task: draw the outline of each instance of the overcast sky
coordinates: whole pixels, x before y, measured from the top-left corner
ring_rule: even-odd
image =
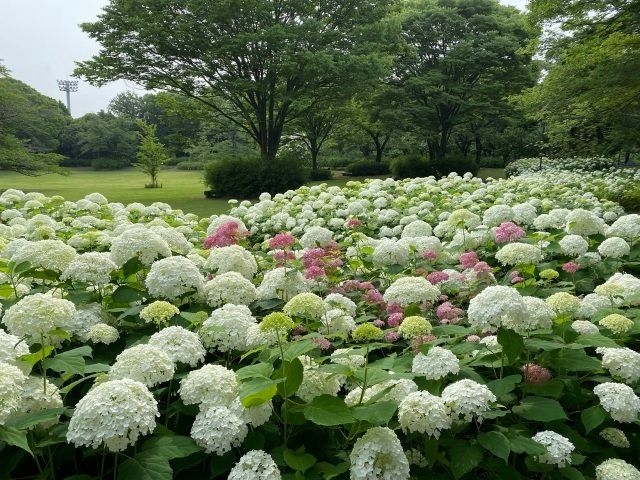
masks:
[[[98,53],[99,45],[89,38],[79,27],[80,23],[94,21],[101,10],[110,1],[106,0],[0,0],[0,58],[11,73],[11,77],[21,80],[45,95],[66,102],[66,94],[58,89],[57,80],[69,79],[74,67],[74,62],[85,60]],[[88,113],[106,109],[110,100],[120,92],[129,90],[139,94],[145,91],[133,83],[122,81],[114,82],[101,88],[96,88],[80,80],[77,92],[71,94],[71,109],[73,117],[78,117]],[[521,9],[526,5],[526,0],[501,0],[501,3],[513,5]]]

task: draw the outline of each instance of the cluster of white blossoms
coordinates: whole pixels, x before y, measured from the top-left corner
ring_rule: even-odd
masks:
[[[207,364],[199,369],[190,371],[185,378],[181,381],[179,393],[184,403],[188,405],[192,404],[203,405],[228,405],[238,396],[240,387],[235,372],[219,365]]]
[[[365,365],[366,361],[365,357],[362,355],[357,353],[353,353],[353,349],[347,348],[340,348],[335,350],[331,354],[331,361],[336,364],[343,365],[347,366],[353,370],[354,370]]]
[[[604,284],[598,286],[594,291],[598,293],[598,287],[613,287],[615,288],[614,292],[622,297],[622,303],[629,305],[640,305],[640,279],[630,274],[620,273],[616,273],[606,280]]]
[[[74,258],[62,273],[61,280],[65,280],[69,279],[75,282],[83,282],[98,286],[105,286],[111,282],[111,275],[118,267],[111,259],[109,254],[105,252],[89,252],[81,254]]]
[[[392,265],[396,265],[407,266],[411,258],[409,245],[405,242],[401,242],[386,238],[384,238],[375,245],[372,255],[372,260],[374,265],[381,267]]]
[[[0,362],[0,371],[2,371],[2,375],[0,375],[0,425],[4,425],[5,421],[21,407],[23,386],[28,377],[16,366],[4,362]]]
[[[617,236],[631,242],[637,242],[640,237],[640,214],[628,214],[620,217],[611,224],[611,226],[607,228],[605,233],[609,237]]]
[[[2,320],[10,334],[24,339],[29,344],[39,343],[56,344],[63,339],[54,332],[57,328],[64,330],[71,334],[75,333],[75,329],[69,328],[72,324],[76,309],[74,304],[67,300],[56,298],[49,294],[36,293],[22,298],[5,312]]]
[[[558,242],[562,252],[566,255],[571,256],[578,257],[585,254],[589,249],[589,244],[587,240],[579,235],[566,235]]]
[[[86,335],[87,339],[88,340],[94,343],[101,343],[107,345],[111,344],[118,340],[119,336],[119,331],[114,327],[104,323],[98,323],[90,327]]]
[[[303,292],[305,293],[300,293],[291,298],[283,307],[282,311],[288,315],[294,317],[299,317],[308,320],[318,320],[326,314],[327,308],[325,303],[322,298],[315,294],[310,292]]]
[[[455,354],[448,349],[437,346],[433,346],[428,351],[426,355],[419,353],[414,357],[412,364],[412,372],[418,374],[423,375],[428,380],[437,380],[442,378],[449,374],[456,374],[460,371],[459,361]]]
[[[34,242],[25,242],[11,257],[11,261],[17,264],[24,262],[29,262],[32,267],[45,269],[57,272],[61,272],[65,270],[76,257],[77,253],[75,249],[60,240],[42,240]]]
[[[440,431],[451,428],[452,420],[449,411],[442,398],[431,394],[425,391],[417,391],[409,394],[406,398],[401,401],[398,411],[398,420],[404,432],[412,432],[425,433],[439,439]]]
[[[432,235],[432,228],[430,224],[422,220],[414,220],[404,226],[401,234],[401,238],[428,237]]]
[[[599,398],[601,406],[611,415],[612,419],[619,422],[630,423],[637,420],[640,409],[640,399],[635,393],[632,388],[625,384],[610,382],[605,382],[594,387],[594,392]]]
[[[598,247],[598,251],[603,257],[614,258],[620,258],[625,256],[629,254],[631,248],[629,244],[622,238],[618,237],[611,237],[604,240]]]
[[[632,384],[636,382],[640,379],[640,353],[628,348],[617,348],[599,347],[595,351],[602,356],[602,365],[609,371],[612,376],[620,377],[625,383]]]
[[[404,307],[414,304],[420,304],[428,302],[436,302],[440,296],[440,292],[439,288],[433,285],[423,277],[416,277],[409,276],[402,277],[393,282],[386,290],[383,296],[384,300],[389,304],[397,304]]]
[[[138,381],[149,387],[171,380],[174,374],[175,366],[172,360],[167,353],[154,345],[144,344],[140,344],[128,348],[124,350],[117,356],[115,361],[109,371],[109,378],[113,380],[126,378]]]
[[[255,286],[238,272],[231,271],[220,274],[208,281],[204,286],[203,292],[207,304],[212,307],[218,307],[228,303],[239,305],[248,305],[255,301],[258,297],[258,292]]]
[[[287,301],[299,293],[308,292],[310,288],[303,275],[297,269],[287,269],[283,267],[279,267],[265,272],[261,283],[257,290],[259,299],[267,299],[278,298]]]
[[[606,226],[604,220],[591,211],[583,209],[574,209],[568,213],[565,220],[566,222],[565,231],[570,234],[585,236],[600,234],[604,233]]]
[[[156,301],[146,306],[140,311],[139,315],[141,319],[148,323],[154,323],[158,325],[166,324],[171,318],[180,313],[180,310],[172,304],[166,301],[160,300],[162,301]]]
[[[242,456],[228,474],[227,480],[280,480],[281,476],[280,472],[272,457],[267,453],[261,450],[251,450]]]
[[[410,475],[410,466],[401,444],[394,431],[386,427],[373,427],[357,440],[349,456],[350,460],[350,480],[408,480]]]
[[[488,412],[491,408],[490,404],[496,402],[496,397],[486,386],[469,379],[463,379],[449,385],[443,389],[441,396],[444,401],[446,406],[450,409],[451,415],[454,419],[461,416],[465,422],[471,421],[474,416],[482,422],[484,414]]]
[[[512,242],[513,243],[508,243],[495,253],[495,258],[503,265],[507,265],[514,266],[518,265],[535,264],[543,260],[544,256],[542,250],[539,246],[524,243]]]
[[[119,235],[112,239],[110,250],[111,259],[120,267],[133,258],[138,258],[143,265],[149,266],[157,259],[171,256],[171,249],[165,240],[156,233],[140,225],[136,224],[125,230]]]
[[[204,264],[204,269],[218,274],[233,271],[239,273],[247,279],[252,280],[258,269],[257,263],[253,254],[241,246],[237,245],[229,245],[231,246],[220,247],[211,249],[209,255]]]
[[[546,298],[545,301],[559,316],[573,316],[580,306],[581,302],[579,298],[567,292],[557,292]]]
[[[185,257],[179,256],[174,256],[155,261],[151,266],[145,280],[145,284],[150,295],[156,298],[162,298],[171,301],[176,301],[187,295],[200,293],[204,287],[204,279],[198,268],[192,261]]]
[[[21,340],[18,336],[12,335],[0,329],[0,362],[16,365],[20,356],[29,354],[29,348],[27,344]]]
[[[613,427],[609,427],[604,429],[599,433],[601,437],[611,444],[612,446],[620,448],[630,448],[630,443],[626,435],[622,430]]]
[[[483,290],[470,301],[467,311],[467,315],[470,326],[483,332],[494,332],[502,325],[504,321],[515,323],[517,319],[526,314],[527,310],[524,300],[518,291],[514,288],[502,286],[489,286]]]
[[[235,305],[229,303],[213,311],[200,328],[198,332],[204,346],[210,350],[216,349],[222,352],[226,352],[231,350],[246,351],[256,347],[266,342],[259,330],[256,320],[253,316],[251,310],[245,305]]]
[[[609,459],[596,466],[595,470],[596,476],[596,480],[640,480],[640,472],[636,467],[621,459]]]
[[[542,431],[533,436],[532,439],[546,448],[546,453],[537,456],[536,459],[541,463],[556,465],[561,468],[571,463],[571,453],[575,450],[575,446],[569,441],[569,439],[553,431]]]
[[[409,379],[390,379],[366,388],[363,395],[361,387],[356,387],[347,394],[345,398],[345,403],[348,407],[366,403],[374,397],[382,395],[377,401],[390,401],[399,405],[409,394],[418,391],[418,387],[416,383]]]
[[[589,321],[585,320],[576,320],[571,323],[571,328],[578,333],[582,335],[599,334],[599,329],[596,325]]]
[[[197,334],[179,326],[171,326],[154,333],[149,339],[148,344],[157,348],[166,353],[173,362],[187,364],[194,368],[199,363],[204,361],[204,357],[206,352]]]
[[[556,314],[552,308],[548,306],[544,300],[536,297],[527,296],[523,296],[522,299],[525,305],[525,310],[516,316],[511,315],[503,317],[502,326],[513,330],[521,334],[538,329],[549,329],[553,324]]]
[[[332,231],[326,228],[319,226],[310,226],[305,232],[299,240],[300,245],[304,248],[313,248],[329,246],[334,240]]]
[[[37,376],[29,376],[22,387],[22,394],[20,406],[20,411],[25,413],[32,412],[36,412],[47,409],[63,407],[63,401],[59,389],[47,379]],[[50,426],[58,422],[51,421]],[[46,393],[44,388],[46,384]]]
[[[248,432],[247,423],[227,407],[215,405],[202,409],[197,414],[191,430],[191,436],[199,446],[203,447],[207,453],[214,453],[218,455],[222,455],[241,444]]]
[[[325,297],[324,301],[328,311],[332,309],[339,309],[349,315],[353,317],[356,313],[357,309],[357,305],[353,301],[347,297],[341,294],[337,293],[331,293]]]
[[[139,436],[149,434],[155,429],[156,419],[159,415],[157,403],[152,394],[143,383],[127,378],[112,380],[97,385],[88,392],[77,404],[70,421],[66,437],[68,442],[80,446],[90,446],[95,449],[103,445],[112,452],[122,451],[137,442]]]
[[[323,316],[322,321],[323,324],[326,329],[326,333],[323,329],[323,333],[330,334],[342,334],[347,335],[355,329],[357,325],[353,317],[340,308],[334,308],[327,311],[327,313]]]
[[[298,357],[303,366],[303,377],[302,382],[296,392],[297,396],[307,403],[311,402],[315,397],[326,394],[336,396],[342,385],[342,377],[331,372],[322,371],[320,367],[310,356],[303,355]]]

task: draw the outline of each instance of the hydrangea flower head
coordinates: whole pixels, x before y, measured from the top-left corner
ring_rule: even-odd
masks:
[[[537,456],[537,460],[541,463],[556,465],[561,468],[571,463],[571,452],[576,448],[569,440],[569,439],[553,431],[542,431],[533,436],[532,439],[546,448],[546,452],[544,454]]]
[[[350,480],[408,480],[410,475],[409,463],[399,440],[393,430],[386,427],[373,427],[357,440],[350,454]]]
[[[165,325],[171,318],[180,313],[180,310],[172,304],[166,301],[161,300],[153,302],[142,309],[139,314],[140,318],[147,323],[154,323],[157,325]]]

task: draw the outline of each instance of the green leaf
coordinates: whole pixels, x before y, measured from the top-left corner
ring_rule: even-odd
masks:
[[[569,466],[567,467],[559,468],[558,470],[561,475],[565,478],[569,479],[570,480],[584,480],[585,478],[580,471],[573,467]]]
[[[297,452],[287,448],[284,451],[284,459],[287,465],[294,470],[304,472],[316,464],[317,460],[314,456],[308,453],[301,452]]]
[[[54,351],[54,347],[50,346],[46,346],[35,352],[20,356],[19,360],[33,366],[43,359],[47,357]]]
[[[488,382],[486,386],[495,394],[498,398],[513,391],[516,387],[516,386],[522,382],[522,376],[518,374],[510,375],[506,377]]]
[[[7,419],[5,423],[5,426],[23,430],[42,423],[53,422],[57,423],[60,415],[66,410],[62,408],[51,408],[33,412],[12,416]]]
[[[93,364],[89,364],[85,365],[84,373],[87,374],[96,373],[107,372],[110,370],[110,366],[108,364],[98,363],[91,363]]]
[[[126,262],[121,268],[123,272],[125,278],[135,274],[140,270],[144,268],[144,266],[141,262],[137,256],[135,256]]]
[[[121,304],[129,304],[133,302],[139,301],[143,299],[145,292],[141,290],[136,289],[126,285],[121,285],[116,289],[112,295],[112,299],[114,303]]]
[[[142,451],[133,457],[126,460],[118,467],[118,478],[121,480],[172,480],[173,476],[173,471],[166,457],[153,451]]]
[[[273,367],[271,364],[262,362],[254,365],[250,365],[239,369],[236,372],[236,376],[240,381],[247,379],[259,377],[265,378],[269,378],[273,372]]]
[[[373,425],[386,425],[391,420],[397,409],[397,405],[395,402],[387,401],[370,404],[353,407],[353,417],[358,420],[369,422]]]
[[[543,352],[539,357],[539,361],[544,364],[552,366],[557,370],[565,370],[570,372],[577,371],[588,371],[595,372],[603,370],[599,359],[588,356],[583,349],[574,349],[564,348],[566,349],[556,350],[549,352]]]
[[[448,454],[451,472],[456,479],[458,479],[470,472],[482,461],[483,455],[483,450],[480,448],[467,442],[457,442],[448,450]]]
[[[517,434],[509,433],[508,437],[512,451],[516,453],[526,453],[530,455],[540,455],[546,452],[546,448],[544,446],[528,437]]]
[[[318,346],[310,339],[301,339],[287,344],[283,350],[284,352],[284,360],[290,362],[294,359],[309,352],[309,351],[314,350]]]
[[[301,362],[298,358],[295,358],[290,362],[285,361],[279,369],[275,373],[275,378],[281,378],[285,380],[277,385],[278,392],[281,397],[286,398],[292,396],[299,388],[303,380],[303,366]]]
[[[276,380],[260,378],[255,378],[246,383],[243,383],[240,390],[240,398],[242,405],[247,408],[260,405],[267,402],[275,396],[277,392],[277,384],[283,380]]]
[[[607,415],[604,409],[600,405],[596,405],[581,411],[581,420],[585,428],[585,432],[588,433],[603,423],[606,419]]]
[[[502,347],[502,351],[506,356],[510,365],[518,359],[525,348],[523,338],[513,330],[505,329],[498,330],[497,337],[498,342]]]
[[[530,396],[522,399],[519,405],[513,407],[512,412],[528,420],[547,422],[559,420],[567,420],[567,415],[559,402],[553,399],[534,396]]]
[[[62,373],[68,373],[81,375],[85,373],[85,362],[84,357],[91,357],[92,353],[91,347],[87,346],[83,346],[78,348],[66,351],[59,354],[52,358],[45,359],[44,364],[45,368]]]
[[[484,448],[507,463],[511,448],[509,440],[504,434],[496,431],[492,431],[484,433],[480,433],[477,438],[478,443]]]
[[[561,380],[553,379],[546,382],[539,384],[521,384],[520,389],[525,393],[532,394],[538,396],[557,398],[557,399],[561,397],[565,386]]]
[[[349,471],[349,463],[344,462],[334,466],[334,465],[324,462],[320,462],[316,464],[315,469],[314,469],[323,475],[324,480],[330,480],[341,475],[343,473]]]
[[[318,425],[325,426],[332,426],[348,424],[354,422],[354,416],[341,398],[328,395],[321,395],[314,398],[311,403],[306,406],[304,410],[304,417]]]
[[[33,453],[30,448],[28,443],[27,436],[27,432],[14,428],[0,425],[0,441],[12,446],[15,446],[24,450],[33,456]]]
[[[577,337],[574,343],[595,347],[604,347],[619,348],[620,346],[612,339],[601,334],[584,334]]]
[[[143,451],[160,455],[170,460],[176,458],[182,458],[197,452],[201,451],[201,449],[191,437],[176,435],[164,435],[160,436],[155,436],[144,442],[142,448]]]

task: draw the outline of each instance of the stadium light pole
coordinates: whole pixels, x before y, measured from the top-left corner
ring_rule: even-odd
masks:
[[[78,81],[72,80],[57,80],[60,91],[66,91],[66,99],[67,109],[71,115],[70,104],[70,92],[76,92],[78,88]]]

